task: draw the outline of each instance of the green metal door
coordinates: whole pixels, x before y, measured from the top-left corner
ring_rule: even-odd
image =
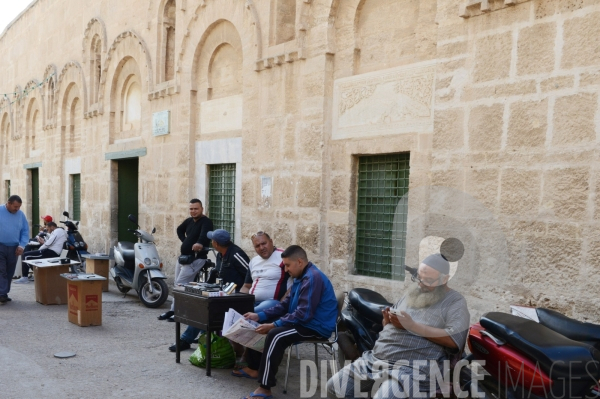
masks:
[[[81,174],[73,174],[72,177],[72,199],[73,219],[79,221],[81,218],[81,212],[80,214],[81,206]]]
[[[138,171],[139,161],[138,158],[118,160],[118,210],[117,214],[118,222],[118,241],[135,241],[136,237],[131,233],[126,230],[136,227],[128,220],[128,215],[131,214],[138,218]]]
[[[32,199],[32,232],[33,230],[33,225],[40,223],[39,204],[39,168],[31,169]]]

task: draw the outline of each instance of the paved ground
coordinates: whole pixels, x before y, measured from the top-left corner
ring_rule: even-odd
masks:
[[[0,398],[104,398],[109,397],[142,398],[240,398],[254,390],[257,383],[251,380],[230,377],[230,370],[213,370],[212,377],[205,377],[205,371],[190,364],[187,360],[192,351],[185,351],[180,364],[175,364],[175,355],[167,350],[175,339],[175,325],[155,318],[169,307],[169,302],[160,309],[149,309],[143,306],[135,295],[129,294],[124,298],[112,284],[109,293],[103,294],[103,326],[81,328],[67,321],[67,306],[44,306],[35,302],[34,287],[32,283],[25,285],[13,285],[10,295],[14,301],[0,307]],[[291,375],[287,394],[283,394],[282,389],[285,372],[285,360],[278,374],[279,385],[273,389],[275,398],[302,398],[300,387],[300,363],[293,355],[290,370]],[[313,359],[313,346],[301,345],[300,354],[302,359]],[[76,358],[58,359],[52,355],[62,351],[76,352]],[[331,359],[321,348],[320,359]],[[319,388],[314,397],[322,397]]]

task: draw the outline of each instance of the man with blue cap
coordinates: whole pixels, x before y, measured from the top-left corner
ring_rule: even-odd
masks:
[[[361,388],[370,390],[372,398],[403,398],[430,397],[435,394],[437,381],[431,374],[431,369],[443,372],[443,362],[461,353],[466,342],[470,318],[465,298],[461,294],[447,286],[450,269],[449,263],[440,253],[427,256],[419,266],[417,274],[411,279],[418,284],[410,287],[402,298],[391,308],[386,308],[383,312],[383,328],[372,350],[365,353],[353,363],[345,367],[332,377],[327,384],[327,393],[329,398],[349,398],[360,397],[362,393],[354,391]]]
[[[217,251],[216,266],[209,278],[208,282],[214,283],[216,277],[221,278],[224,284],[235,283],[237,293],[242,288],[248,270],[249,258],[245,252],[231,241],[231,236],[229,232],[223,229],[218,229],[207,233],[207,237],[211,240],[212,247]],[[180,346],[180,350],[190,349],[192,343],[196,341],[197,337],[203,331],[189,325],[181,336]],[[168,348],[171,352],[176,352],[176,345],[174,344]]]

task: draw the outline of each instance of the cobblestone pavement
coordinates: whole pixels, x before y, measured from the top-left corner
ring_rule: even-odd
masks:
[[[230,370],[213,370],[212,377],[205,377],[205,371],[190,364],[187,359],[192,352],[184,351],[180,365],[175,363],[175,354],[168,351],[175,338],[175,324],[162,321],[158,321],[156,317],[170,306],[168,302],[160,309],[147,309],[132,292],[124,298],[113,284],[103,296],[103,326],[83,328],[68,322],[66,305],[44,306],[35,302],[34,283],[25,285],[13,285],[10,295],[13,301],[0,307],[0,358],[3,370],[0,379],[0,395],[1,399],[24,398],[193,398],[240,398],[253,391],[258,384],[252,380],[230,377]],[[300,362],[293,355],[287,394],[282,393],[285,371],[285,359],[279,369],[278,386],[273,389],[275,398],[293,398],[308,397],[300,392]],[[312,345],[300,345],[300,359],[312,359],[314,354]],[[76,352],[76,357],[68,359],[56,359],[53,354],[64,351]],[[332,359],[321,348],[320,359]],[[320,388],[313,397],[321,397]]]

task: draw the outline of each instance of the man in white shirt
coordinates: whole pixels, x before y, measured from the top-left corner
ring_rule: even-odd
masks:
[[[47,222],[47,228],[50,235],[44,242],[37,251],[23,252],[22,273],[22,277],[19,279],[14,281],[15,284],[20,284],[29,283],[28,272],[29,274],[29,265],[24,261],[35,259],[54,258],[59,257],[64,245],[68,238],[67,232],[63,229],[58,227],[55,222]]]
[[[255,296],[255,312],[259,312],[277,305],[288,289],[289,274],[285,272],[281,256],[282,250],[275,248],[272,240],[268,234],[262,231],[260,231],[251,237],[252,242],[257,254],[250,262],[244,285],[240,292],[248,293]]]

